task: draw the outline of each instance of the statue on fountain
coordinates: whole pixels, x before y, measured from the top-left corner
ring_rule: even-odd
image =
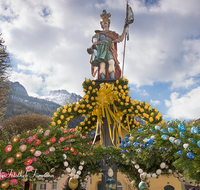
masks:
[[[98,79],[119,79],[121,76],[121,71],[117,57],[117,43],[122,42],[124,39],[126,32],[126,27],[129,25],[125,23],[123,31],[121,35],[118,34],[114,31],[109,30],[110,24],[110,20],[111,14],[106,12],[104,9],[101,15],[101,19],[100,23],[103,30],[97,30],[96,29],[95,34],[92,38],[92,41],[93,45],[89,48],[87,50],[88,53],[92,55],[90,60],[92,71],[92,75]]]

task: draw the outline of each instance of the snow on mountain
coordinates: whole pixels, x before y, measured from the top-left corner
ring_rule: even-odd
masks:
[[[79,101],[79,100],[83,98],[81,96],[74,93],[70,93],[66,90],[53,90],[55,91],[50,91],[49,93],[44,95],[38,96],[39,99],[43,99],[46,100],[51,101],[58,104],[63,106],[67,103],[71,103]]]

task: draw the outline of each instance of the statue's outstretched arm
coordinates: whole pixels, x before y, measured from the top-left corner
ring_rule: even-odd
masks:
[[[124,39],[126,32],[126,27],[129,25],[125,24],[124,27],[122,34],[115,40],[113,41],[116,42],[122,42]]]

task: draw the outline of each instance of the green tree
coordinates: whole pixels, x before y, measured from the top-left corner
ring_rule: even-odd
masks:
[[[1,36],[3,34],[0,34],[0,121],[1,120],[4,114],[4,112],[6,108],[7,97],[10,91],[9,80],[8,81],[9,76],[9,72],[10,64],[9,54],[6,51],[6,46],[3,44],[5,43],[2,37]]]

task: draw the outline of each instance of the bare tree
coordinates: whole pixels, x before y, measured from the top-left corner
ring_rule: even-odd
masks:
[[[2,120],[4,113],[4,112],[6,108],[7,97],[10,91],[10,87],[8,77],[9,79],[9,74],[10,62],[9,55],[6,51],[6,46],[3,44],[5,43],[2,37],[1,36],[3,34],[0,34],[0,116],[0,120]]]

